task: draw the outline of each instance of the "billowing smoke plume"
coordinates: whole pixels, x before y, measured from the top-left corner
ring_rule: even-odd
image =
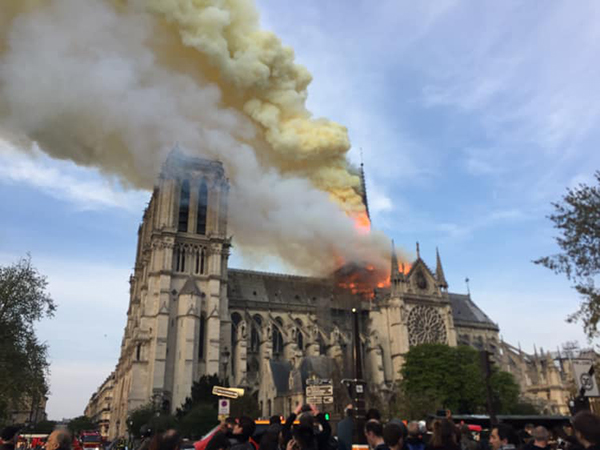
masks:
[[[275,35],[259,30],[256,9],[250,0],[211,0],[190,2],[185,0],[6,0],[0,10],[0,136],[24,148],[34,141],[48,154],[119,175],[127,184],[150,189],[166,155],[176,142],[193,154],[223,161],[232,183],[230,222],[237,241],[247,250],[258,249],[278,255],[299,269],[319,271],[332,268],[341,261],[366,258],[376,265],[384,264],[387,244],[381,235],[357,233],[350,217],[364,215],[359,178],[349,170],[345,155],[350,146],[345,128],[325,119],[313,119],[304,104],[310,76],[304,68],[295,64],[293,50],[283,46]]]

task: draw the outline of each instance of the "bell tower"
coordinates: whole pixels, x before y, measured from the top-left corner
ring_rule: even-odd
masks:
[[[164,163],[138,232],[138,243],[134,273],[130,281],[130,303],[127,322],[118,365],[115,413],[111,419],[120,423],[115,425],[120,433],[125,424],[127,415],[134,409],[151,401],[164,410],[173,411],[190,395],[192,384],[204,374],[225,377],[230,348],[230,320],[228,315],[227,282],[227,264],[231,240],[227,236],[227,202],[229,185],[221,162],[187,156],[176,147]]]

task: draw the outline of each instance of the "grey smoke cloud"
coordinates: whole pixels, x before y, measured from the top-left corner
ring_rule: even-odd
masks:
[[[167,154],[176,142],[192,154],[223,161],[232,185],[230,200],[230,226],[236,242],[247,254],[266,253],[275,255],[301,271],[315,273],[333,269],[341,260],[366,259],[377,265],[383,265],[388,251],[386,239],[376,232],[364,237],[356,233],[352,222],[324,192],[318,190],[306,179],[283,175],[259,162],[254,148],[261,145],[254,125],[242,113],[222,105],[220,87],[202,80],[196,73],[193,78],[161,64],[149,43],[153,40],[156,27],[153,16],[136,9],[117,13],[109,3],[99,0],[51,0],[40,8],[19,16],[11,23],[5,52],[0,55],[0,100],[1,136],[19,144],[22,149],[34,141],[52,157],[71,160],[82,165],[98,167],[106,173],[118,175],[126,185],[150,189]]]

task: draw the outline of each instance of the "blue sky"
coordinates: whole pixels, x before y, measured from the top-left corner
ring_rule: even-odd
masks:
[[[577,309],[578,299],[566,280],[530,262],[535,258],[555,252],[554,231],[545,216],[551,211],[550,202],[559,199],[566,187],[592,181],[593,170],[600,169],[598,83],[600,76],[598,26],[600,4],[593,2],[568,2],[350,1],[303,1],[259,0],[262,23],[295,49],[297,59],[313,73],[308,105],[315,115],[331,118],[347,126],[353,145],[351,160],[359,162],[359,147],[363,150],[373,223],[410,252],[418,239],[423,259],[433,265],[437,245],[452,292],[466,292],[465,277],[469,277],[472,297],[500,327],[504,339],[531,352],[533,344],[550,350],[570,339],[586,344],[580,325],[565,324],[565,316]],[[51,419],[79,415],[92,392],[116,364],[128,301],[128,278],[134,263],[136,231],[150,193],[124,190],[116,182],[94,171],[38,154],[28,157],[0,144],[0,263],[8,263],[30,251],[34,262],[49,278],[51,291],[59,306],[56,317],[39,324],[39,334],[49,343],[52,362],[52,394],[48,408]],[[240,267],[242,261],[234,254],[232,264]]]

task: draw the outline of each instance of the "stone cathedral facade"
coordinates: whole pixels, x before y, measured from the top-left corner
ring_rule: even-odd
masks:
[[[139,228],[135,268],[130,280],[130,301],[120,355],[111,383],[110,419],[106,431],[110,437],[125,435],[127,415],[137,407],[151,402],[173,411],[184,402],[194,381],[203,375],[217,374],[234,386],[243,387],[258,400],[264,416],[289,413],[302,400],[306,379],[312,376],[334,379],[335,409],[340,410],[349,400],[339,381],[352,376],[352,307],[359,308],[364,369],[372,398],[389,399],[398,380],[404,354],[410,346],[425,342],[462,343],[498,352],[500,347],[498,326],[478,308],[469,296],[449,292],[440,257],[437,253],[435,270],[430,269],[418,252],[408,271],[400,270],[395,255],[391,261],[391,287],[376,290],[372,299],[367,302],[339,286],[335,275],[321,278],[296,276],[228,268],[228,259],[231,243],[227,230],[228,181],[222,163],[185,156],[174,150],[165,162]]]

